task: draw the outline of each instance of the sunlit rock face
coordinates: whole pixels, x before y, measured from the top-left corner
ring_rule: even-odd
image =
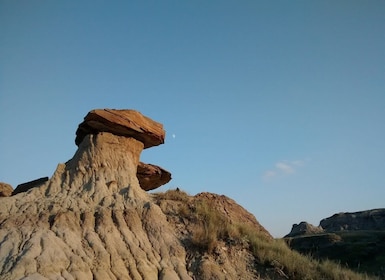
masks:
[[[0,197],[7,197],[12,195],[13,189],[11,185],[3,182],[0,182]]]
[[[163,213],[140,186],[137,175],[140,154],[143,149],[163,142],[164,132],[157,123],[135,111],[134,130],[127,134],[117,133],[115,129],[107,131],[89,123],[92,130],[82,130],[81,138],[77,138],[78,149],[72,159],[64,164],[59,164],[52,177],[40,186],[10,197],[2,197],[0,205],[0,274],[2,279],[191,279],[186,271],[185,252]],[[118,110],[127,122],[131,121],[125,111]],[[120,117],[114,112],[116,119]],[[150,136],[143,136],[148,132]]]
[[[137,169],[137,175],[141,188],[147,191],[155,189],[167,183],[171,180],[171,173],[159,166],[151,164],[147,164],[142,162],[139,162]]]
[[[78,146],[87,134],[95,134],[101,132],[109,132],[116,135],[134,138],[140,141],[144,144],[144,148],[147,148],[159,145],[164,143],[165,133],[163,125],[143,115],[139,112],[134,110],[97,109],[96,109],[89,112],[77,129],[75,142]]]

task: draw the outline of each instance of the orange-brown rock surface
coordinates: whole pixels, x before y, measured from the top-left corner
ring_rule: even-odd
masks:
[[[144,148],[147,148],[159,145],[164,143],[165,133],[163,125],[143,115],[137,111],[133,110],[98,109],[96,109],[89,112],[77,129],[75,142],[78,146],[87,134],[96,134],[100,132],[109,132],[115,135],[129,137],[131,137],[140,141],[144,144]]]
[[[7,197],[12,195],[13,190],[12,186],[6,183],[0,182],[0,197]]]
[[[144,162],[139,162],[139,164],[137,168],[137,175],[141,188],[147,191],[155,189],[167,183],[171,180],[171,173],[164,169],[156,165],[143,163]]]

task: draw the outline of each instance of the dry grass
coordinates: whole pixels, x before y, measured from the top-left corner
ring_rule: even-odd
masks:
[[[229,238],[241,241],[246,240],[252,253],[258,262],[267,267],[274,267],[282,271],[291,279],[299,279],[303,280],[310,279],[360,280],[365,279],[375,279],[365,275],[356,273],[351,270],[342,267],[334,262],[328,260],[324,261],[319,261],[290,249],[283,239],[271,240],[251,226],[239,225],[234,225],[229,223],[224,215],[215,208],[214,204],[206,200],[196,200],[193,207],[187,208],[184,207],[180,208],[180,215],[187,217],[196,224],[191,239],[191,243],[195,246],[211,254],[219,241],[225,241]],[[181,191],[169,191],[157,197],[162,200],[165,198],[180,201],[188,202],[188,195]]]
[[[203,201],[199,201],[195,206],[194,216],[196,220],[197,226],[194,230],[191,241],[195,245],[204,249],[207,249],[210,254],[217,244],[218,240],[222,240],[229,236],[229,231],[228,224],[224,218],[209,202]]]
[[[184,202],[188,202],[189,200],[189,196],[186,192],[179,190],[169,190],[163,193],[155,193],[154,195],[157,203],[159,204],[160,201],[165,200],[171,200]]]

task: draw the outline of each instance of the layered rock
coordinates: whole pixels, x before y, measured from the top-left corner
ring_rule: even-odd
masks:
[[[349,213],[339,213],[327,218],[321,220],[319,227],[315,227],[305,223],[294,225],[292,231],[284,238],[291,248],[303,254],[310,255],[318,259],[322,259],[333,260],[352,268],[357,271],[379,276],[382,280],[384,276],[383,272],[385,245],[385,209],[373,209],[371,210]]]
[[[375,209],[350,213],[339,213],[332,216],[328,218],[321,220],[320,225],[322,228],[329,232],[332,232],[344,230],[385,230],[385,208],[381,209]]]
[[[318,227],[312,225],[306,222],[302,222],[299,224],[294,224],[290,233],[284,237],[291,237],[305,235],[318,234],[323,232],[328,233],[343,231],[376,230],[383,231],[385,230],[385,207],[380,209],[375,209],[363,211],[348,213],[350,212],[343,212],[335,214],[330,217],[321,220]]]
[[[12,186],[6,183],[0,182],[0,197],[8,197],[12,195],[13,190]]]
[[[139,185],[136,172],[142,149],[163,142],[164,132],[157,123],[135,112],[133,121],[127,119],[132,112],[120,111],[121,117],[115,111],[107,110],[106,112],[131,124],[133,129],[117,125],[117,130],[111,131],[106,122],[93,114],[82,125],[77,140],[79,147],[72,159],[64,164],[59,164],[53,176],[41,186],[15,196],[2,198],[0,205],[0,274],[3,279],[191,279],[186,270],[186,253],[162,211]],[[144,136],[148,131],[150,136]]]
[[[147,191],[155,189],[167,183],[171,180],[171,173],[161,167],[156,165],[139,162],[137,169],[137,179],[138,177],[140,187],[144,190]],[[4,183],[0,183],[0,196],[8,196],[15,195],[19,193],[25,192],[32,188],[39,187],[45,183],[50,178],[44,177],[35,180],[24,183],[19,185],[13,190],[11,186]]]
[[[163,129],[163,125],[154,121],[135,110],[125,110],[103,109],[97,109],[89,112],[77,129],[75,142],[78,146],[87,134],[96,134],[100,132],[109,132],[115,135],[122,136],[131,137],[140,141],[144,144],[144,148],[147,148],[159,145],[164,143],[165,133]]]

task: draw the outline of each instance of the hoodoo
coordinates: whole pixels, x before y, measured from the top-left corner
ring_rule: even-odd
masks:
[[[2,197],[0,205],[0,271],[1,279],[168,279],[191,279],[186,270],[185,251],[167,221],[166,217],[157,205],[153,203],[149,195],[140,187],[137,174],[141,150],[164,143],[165,132],[162,125],[133,110],[105,110],[91,110],[77,130],[76,143],[79,147],[72,159],[64,164],[59,164],[53,176],[42,185],[9,197]]]
[[[278,261],[266,268],[251,250],[252,246],[244,234],[251,232],[267,245],[273,243],[273,238],[258,222],[253,215],[226,196],[207,193],[190,196],[179,188],[162,193],[150,193],[146,191],[155,189],[171,180],[171,173],[159,166],[140,162],[140,155],[143,149],[163,144],[166,135],[162,125],[134,110],[97,109],[89,112],[77,129],[75,143],[79,146],[73,157],[65,163],[60,163],[51,178],[45,177],[21,184],[12,192],[12,186],[0,184],[0,280],[33,279],[99,280],[154,279],[173,280],[186,279],[287,279]]]

